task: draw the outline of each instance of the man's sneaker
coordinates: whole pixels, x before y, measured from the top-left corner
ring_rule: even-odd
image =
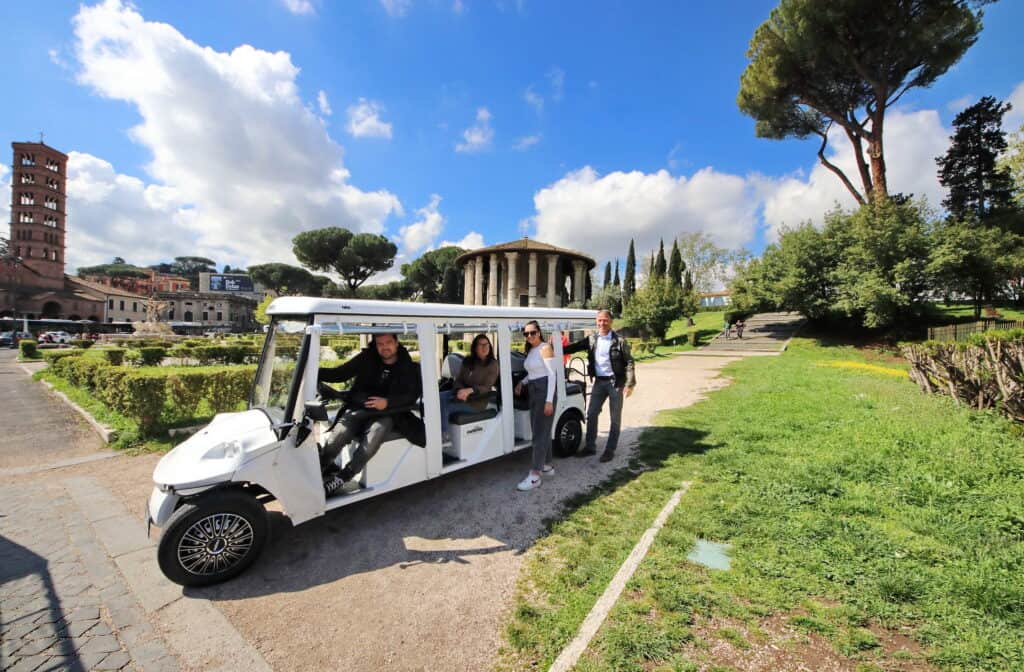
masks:
[[[575,457],[587,457],[591,456],[596,455],[596,449],[590,448],[592,449],[584,449],[579,451],[575,453]]]
[[[600,455],[599,461],[603,463],[611,461],[614,457],[614,453],[606,450]]]
[[[541,485],[541,477],[530,472],[517,486],[518,491],[528,491],[536,488]]]
[[[542,476],[547,477],[551,477],[555,475],[555,468],[551,465],[546,465],[541,471]]]
[[[361,487],[358,482],[350,477],[346,480],[344,472],[334,472],[325,478],[324,483],[325,496],[328,498],[341,494],[350,494],[357,491]]]

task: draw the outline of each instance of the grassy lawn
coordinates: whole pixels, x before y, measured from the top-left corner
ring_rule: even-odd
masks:
[[[687,342],[676,345],[662,345],[657,347],[654,353],[633,353],[637,362],[667,355],[672,352],[677,352],[693,350],[702,347],[712,340],[723,328],[723,311],[710,311],[708,312],[700,312],[694,315],[694,326],[688,326],[686,318],[675,320],[666,332],[665,342],[677,339],[684,340],[688,333],[694,331],[698,332],[698,344],[695,348]]]
[[[974,310],[972,304],[934,304],[930,322],[936,325],[969,322],[974,322]],[[1024,320],[1024,309],[1007,304],[995,305],[997,311],[1001,314],[1001,319],[1012,320]]]
[[[998,416],[957,409],[949,399],[922,395],[887,359],[849,348],[820,346],[799,338],[782,357],[744,359],[725,370],[735,383],[691,408],[662,413],[642,438],[639,461],[590,494],[574,501],[530,553],[508,628],[504,664],[507,669],[546,669],[568,641],[631,549],[681,481],[694,482],[576,669],[590,672],[632,670],[742,670],[769,655],[771,669],[838,667],[861,670],[1024,670],[1024,443],[1017,428]],[[686,559],[697,538],[731,544],[730,570],[708,570]]]

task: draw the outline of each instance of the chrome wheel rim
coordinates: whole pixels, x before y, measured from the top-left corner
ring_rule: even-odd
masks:
[[[235,565],[247,555],[253,544],[254,534],[251,524],[243,517],[233,513],[219,513],[202,518],[187,529],[178,544],[177,555],[179,563],[189,573],[199,575],[209,575],[226,571]]]
[[[559,437],[560,441],[565,448],[577,447],[582,431],[577,421],[569,421],[563,425],[562,430]]]

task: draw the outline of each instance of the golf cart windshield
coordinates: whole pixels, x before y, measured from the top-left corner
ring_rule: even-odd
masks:
[[[249,407],[265,410],[274,423],[284,422],[300,349],[307,322],[301,319],[283,318],[275,319],[268,331],[267,338],[258,367],[256,381],[252,391]]]

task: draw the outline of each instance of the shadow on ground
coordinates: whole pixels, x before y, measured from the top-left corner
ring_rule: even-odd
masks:
[[[528,468],[529,454],[521,452],[340,509],[294,528],[282,513],[271,512],[271,539],[258,562],[238,579],[212,587],[185,590],[186,595],[217,600],[234,600],[304,590],[355,575],[390,567],[405,569],[423,564],[471,564],[479,557],[502,552],[523,553],[557,520],[592,500],[625,485],[645,471],[659,468],[672,454],[701,453],[715,446],[701,442],[706,433],[683,428],[660,427],[645,429],[643,450],[630,457],[626,465],[610,472],[594,458],[567,458],[555,461],[557,475],[538,489],[524,494],[514,489]],[[628,445],[638,429],[624,431],[621,445]]]

